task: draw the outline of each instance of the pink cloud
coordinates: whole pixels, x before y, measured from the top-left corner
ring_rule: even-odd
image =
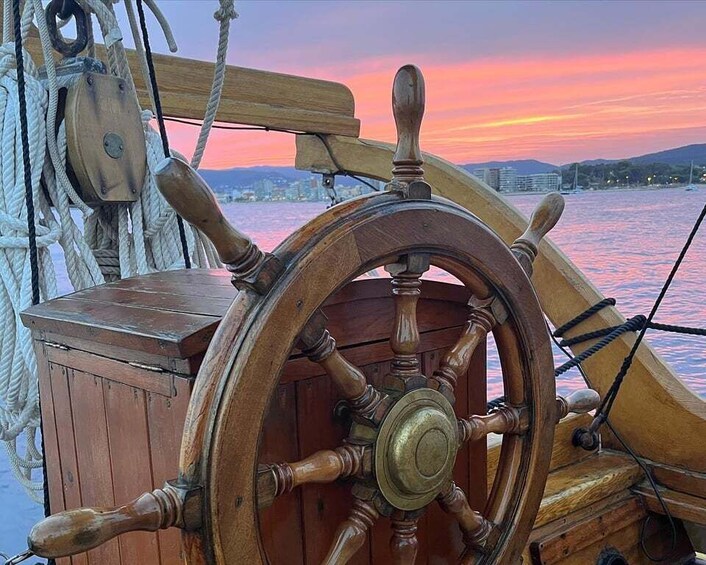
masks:
[[[704,141],[706,93],[701,77],[706,76],[706,48],[669,48],[613,54],[536,56],[517,59],[491,58],[459,63],[435,63],[429,60],[420,65],[425,73],[427,88],[427,109],[422,134],[423,149],[458,163],[495,159],[534,158],[560,163],[592,158],[619,158],[678,145]],[[292,69],[287,72],[340,81],[348,85],[356,97],[356,114],[362,121],[362,137],[393,141],[395,136],[390,107],[390,87],[396,67],[415,58],[403,61],[396,57],[367,59],[345,69],[330,67]],[[294,153],[294,141],[290,135],[273,133],[217,131],[213,136],[202,166],[206,168],[220,168],[261,164],[292,165]],[[170,123],[174,146],[188,154],[192,151],[197,129]]]

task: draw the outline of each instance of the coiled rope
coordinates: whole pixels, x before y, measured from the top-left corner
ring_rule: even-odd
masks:
[[[56,130],[45,125],[57,123],[59,81],[41,0],[27,0],[21,14],[21,39],[25,41],[34,22],[39,33],[46,74],[46,83],[40,81],[37,67],[27,51],[23,51],[26,109],[20,109],[17,64],[12,26],[11,1],[4,2],[3,37],[0,53],[0,137],[3,149],[0,160],[0,319],[4,326],[0,340],[0,440],[5,445],[14,474],[33,500],[42,502],[43,482],[33,479],[33,473],[42,471],[43,459],[38,445],[39,405],[36,361],[29,332],[20,321],[19,313],[33,303],[33,279],[38,290],[38,301],[57,296],[56,276],[48,247],[56,242],[61,246],[71,286],[78,290],[118,278],[183,267],[184,261],[177,234],[176,215],[159,193],[152,173],[164,156],[160,135],[149,125],[153,115],[149,109],[142,113],[147,153],[147,172],[139,200],[130,204],[91,209],[78,196],[66,174],[66,135],[63,121]],[[132,78],[112,4],[97,0],[76,0],[81,8],[96,17],[106,46],[109,71],[132,85]],[[234,11],[233,0],[221,0],[216,17],[221,24],[218,59],[214,83],[206,112],[209,122],[213,124],[223,81],[228,30]],[[187,248],[193,252],[195,266],[219,265],[214,251],[204,244],[199,233],[188,229],[185,234]],[[166,21],[152,0],[145,0],[145,5],[155,14],[171,44],[175,45]],[[23,167],[21,124],[24,115],[27,125],[29,167]],[[29,172],[33,211],[27,205],[24,172]],[[208,136],[209,126],[199,138],[199,154],[193,155],[200,162]],[[30,225],[36,228],[36,262],[32,261]],[[33,263],[38,266],[36,278],[31,275]],[[18,451],[21,443],[27,444],[23,454]],[[92,53],[93,45],[90,39],[86,50]]]

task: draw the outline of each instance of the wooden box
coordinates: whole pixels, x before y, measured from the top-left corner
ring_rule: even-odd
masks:
[[[114,506],[128,501],[176,476],[182,429],[192,386],[210,339],[236,293],[225,270],[181,270],[133,278],[78,292],[31,308],[23,314],[24,323],[32,330],[38,360],[51,512],[82,506]],[[329,380],[320,368],[294,351],[273,402],[260,449],[261,462],[295,461],[319,449],[338,446],[347,429],[333,414],[337,398]],[[325,554],[337,524],[344,519],[350,507],[349,485],[310,485],[278,500],[260,515],[261,532],[271,563],[319,563]],[[378,384],[386,372],[392,355],[388,342],[394,310],[388,279],[371,279],[352,282],[329,300],[324,310],[329,319],[329,327],[345,356],[363,370],[371,381]],[[424,281],[418,311],[421,338],[420,357],[425,375],[434,369],[442,352],[455,342],[466,319],[467,291],[461,286]],[[59,564],[127,565],[180,564],[180,533],[174,529],[165,532],[127,534],[85,554],[59,560]],[[420,522],[420,562],[444,562],[461,549],[458,526],[435,507]],[[454,478],[470,494],[473,507],[482,507],[485,497],[485,443],[471,446],[459,455]],[[479,348],[469,371],[469,377],[459,390],[457,408],[460,415],[485,412],[485,349]],[[366,546],[355,558],[354,563],[386,562],[390,526],[382,519],[373,530]],[[426,521],[434,522],[434,536],[426,536]],[[476,488],[468,489],[473,475]]]

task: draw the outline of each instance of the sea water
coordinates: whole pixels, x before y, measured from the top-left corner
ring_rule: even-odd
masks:
[[[551,238],[603,294],[617,299],[619,308],[626,317],[648,313],[706,199],[706,189],[686,193],[682,188],[638,191],[588,192],[566,196],[566,208],[561,220],[551,233]],[[289,234],[325,209],[326,203],[236,203],[223,206],[226,216],[265,250],[271,250]],[[659,322],[700,327],[706,327],[706,303],[703,299],[703,281],[706,271],[706,231],[706,226],[695,240],[655,319]],[[17,552],[23,549],[27,533],[32,524],[42,516],[42,509],[29,500],[12,476],[4,450],[0,450],[0,551]],[[650,331],[648,339],[662,357],[670,363],[686,384],[706,399],[706,338]],[[491,352],[489,360],[489,398],[501,393],[498,360]],[[510,202],[527,215],[541,199],[541,195],[509,195]],[[565,393],[583,386],[579,375],[572,371],[557,380],[557,391]],[[71,291],[63,266],[63,258],[55,252],[60,289],[64,294]],[[451,281],[451,276],[436,272],[434,278]],[[557,351],[555,358],[557,366],[567,360]]]

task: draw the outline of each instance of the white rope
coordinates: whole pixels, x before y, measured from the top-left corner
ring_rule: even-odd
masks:
[[[34,22],[39,33],[46,74],[46,84],[40,83],[36,66],[28,53],[24,52],[32,187],[34,196],[41,300],[57,296],[56,278],[48,247],[57,242],[62,249],[71,286],[77,290],[124,277],[183,267],[183,255],[178,236],[176,215],[157,189],[153,172],[164,157],[160,135],[149,125],[154,115],[148,110],[141,112],[146,144],[146,173],[139,199],[132,203],[92,209],[84,203],[66,175],[67,140],[63,121],[57,131],[45,125],[56,123],[59,83],[41,0],[26,0],[21,25],[23,39],[27,36]],[[31,305],[31,278],[17,87],[9,0],[4,2],[3,43],[0,48],[0,182],[0,321],[4,326],[0,341],[0,440],[4,443],[14,475],[35,501],[42,502],[43,481],[33,479],[33,473],[42,468],[41,454],[36,442],[39,421],[37,368],[29,331],[21,323],[19,313]],[[213,84],[195,151],[191,161],[195,168],[200,164],[217,111],[223,87],[230,21],[236,17],[233,0],[220,0],[220,9],[213,15],[220,24],[218,48]],[[95,15],[107,48],[107,64],[110,72],[122,78],[135,91],[120,31],[110,0],[78,0],[82,8]],[[194,266],[220,266],[214,247],[198,231],[193,229],[186,232],[188,247],[194,256]],[[126,0],[126,8],[146,84],[150,86],[140,34],[130,0]],[[162,28],[171,50],[177,49],[166,19],[153,0],[144,0]],[[83,214],[83,232],[70,212],[73,205]],[[21,443],[27,445],[23,455],[17,451]],[[23,433],[26,441],[17,441]]]
[[[2,145],[0,157],[0,316],[3,321],[3,330],[0,335],[0,439],[4,442],[14,474],[26,488],[31,497],[39,502],[43,483],[31,481],[31,470],[41,466],[41,458],[34,443],[39,420],[36,362],[27,330],[21,323],[18,313],[30,306],[32,296],[23,163],[14,43],[8,42],[0,45],[0,138]],[[47,246],[59,240],[60,230],[39,187],[45,155],[45,113],[47,105],[46,92],[37,77],[37,69],[28,54],[24,52],[28,134],[30,145],[31,180],[34,202],[38,252],[42,268],[40,272],[40,294],[45,299],[56,294],[56,283],[54,271],[46,261]],[[24,431],[28,446],[24,457],[17,454],[17,439]],[[31,18],[32,4],[28,2],[23,12],[23,23]]]
[[[212,87],[196,146],[191,161],[191,165],[195,170],[199,168],[216,117],[222,94],[226,69],[226,60],[231,21],[238,17],[234,4],[234,0],[220,0],[220,8],[214,13],[214,17],[219,23],[219,39]],[[221,264],[213,244],[196,229],[192,227],[195,236],[201,240],[209,265],[218,268]]]

